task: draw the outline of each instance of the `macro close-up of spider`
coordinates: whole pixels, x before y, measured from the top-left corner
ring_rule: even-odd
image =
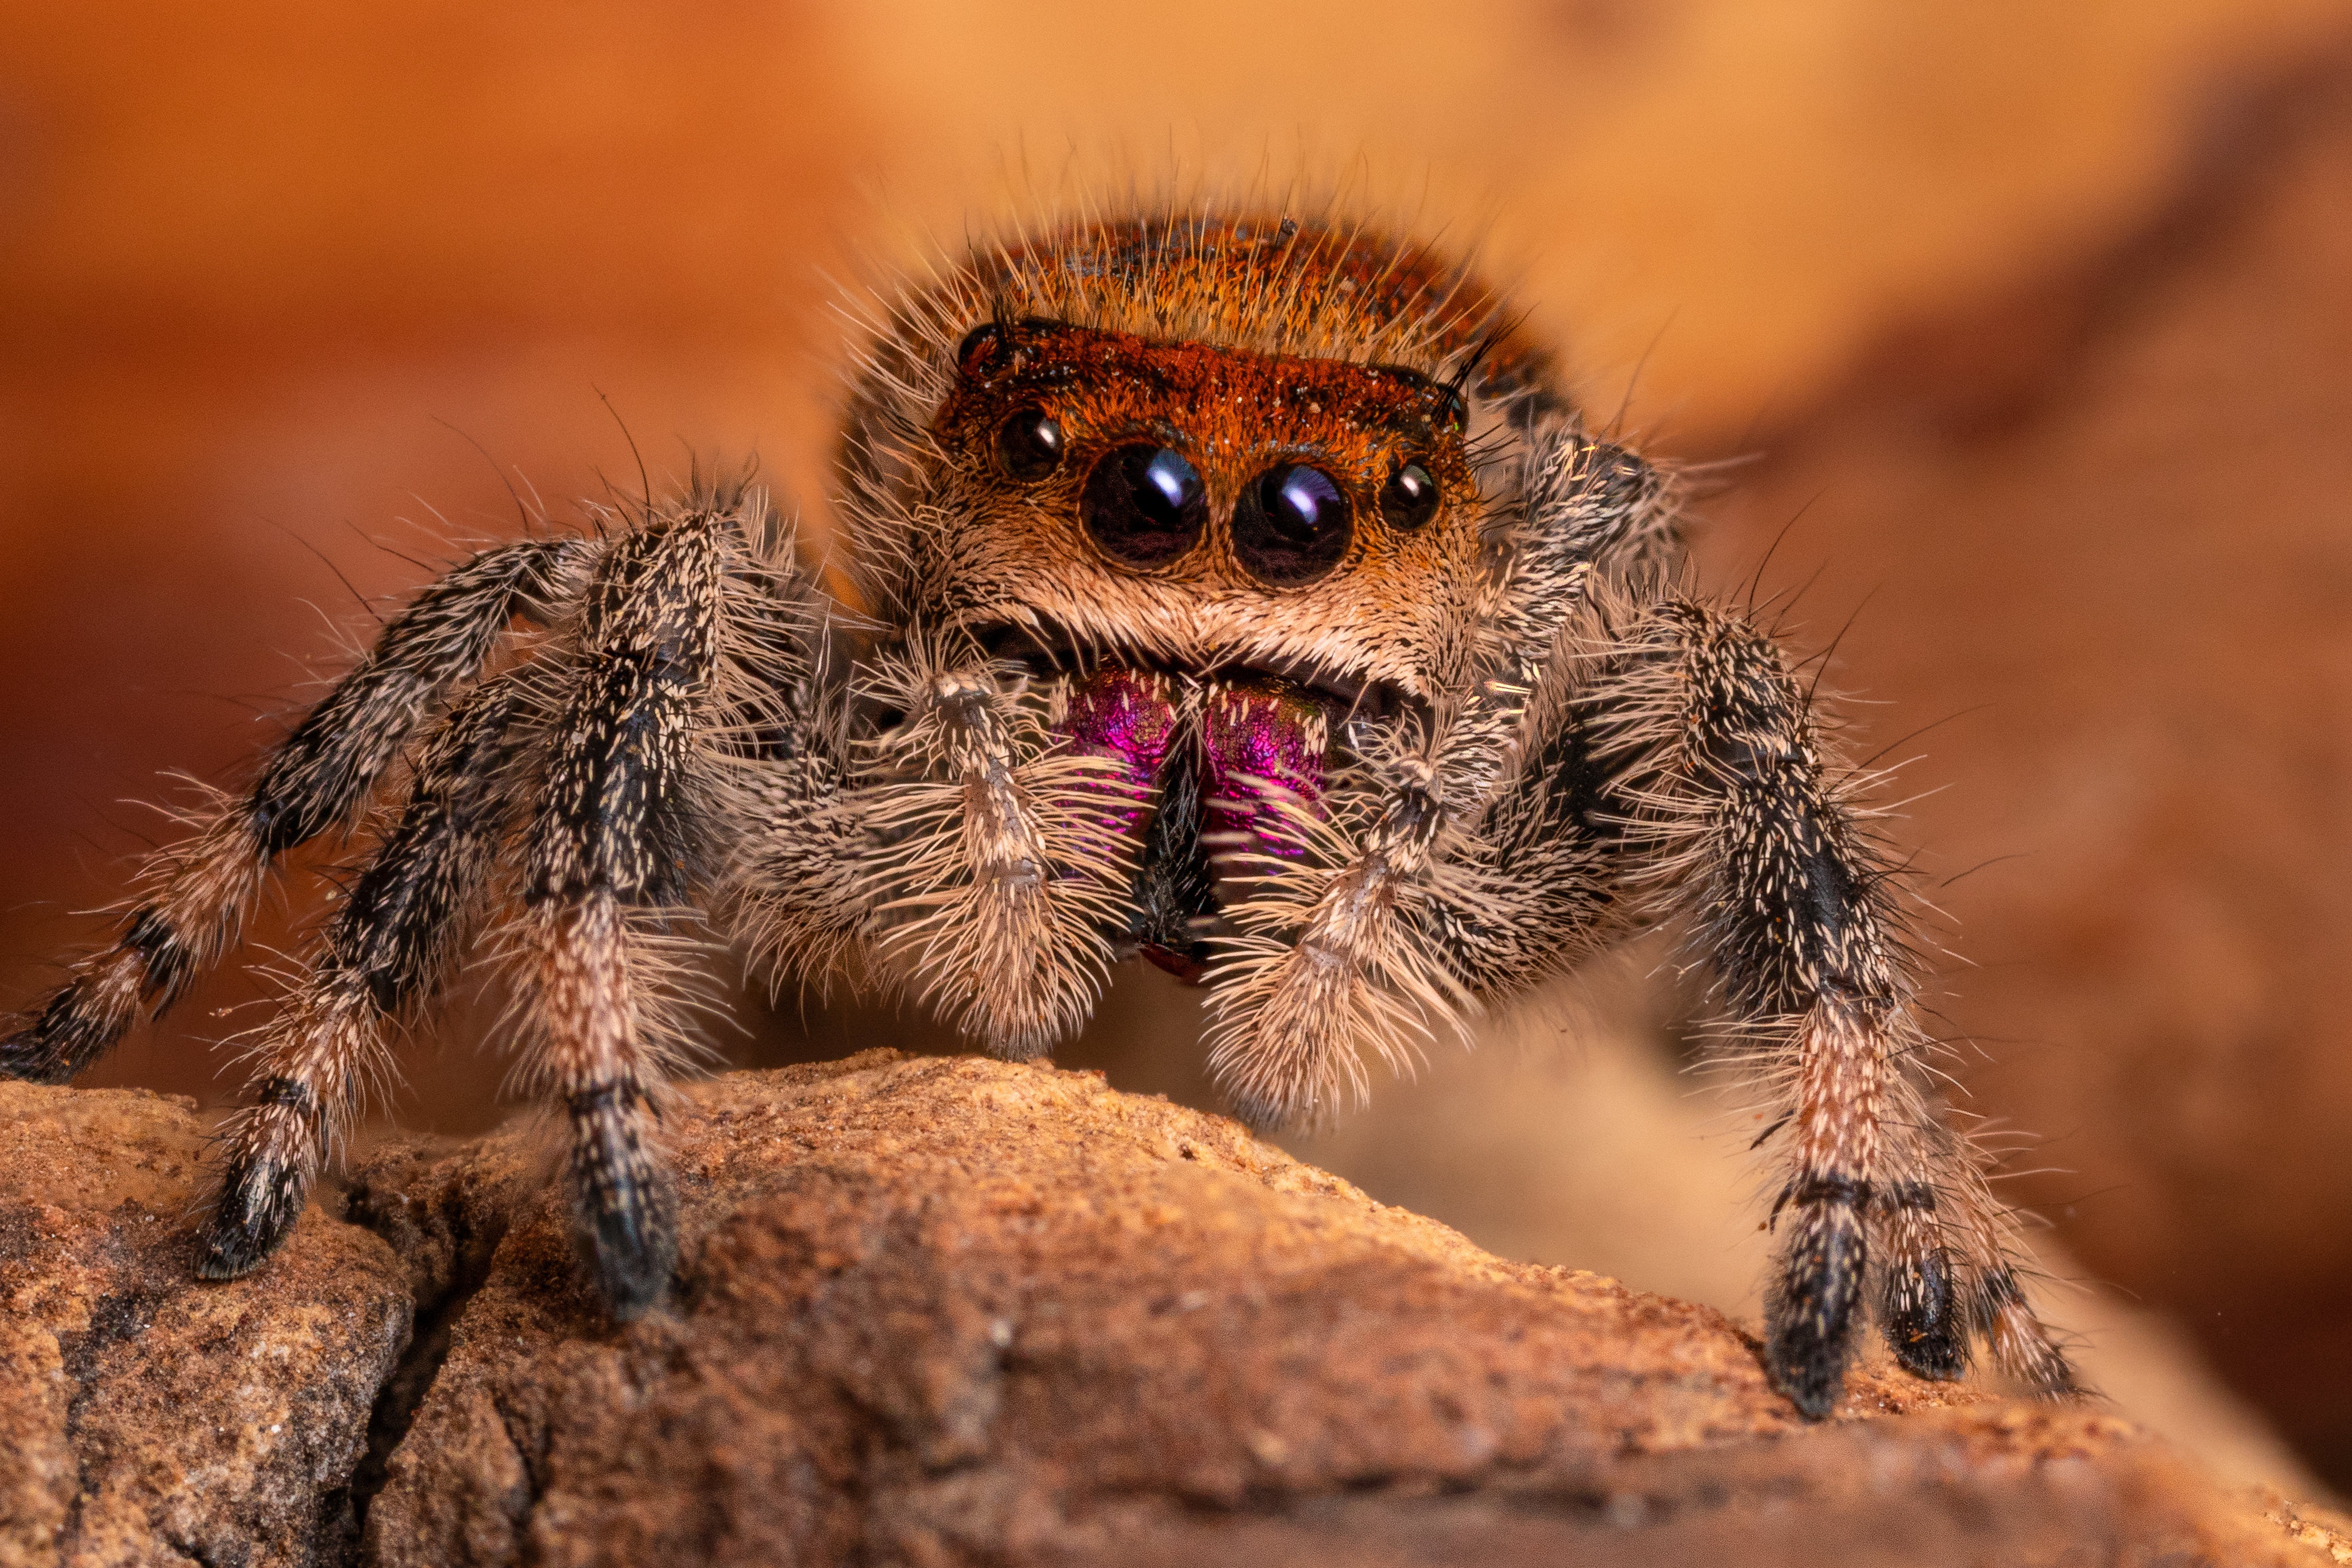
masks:
[[[1959,1379],[1979,1357],[2042,1395],[2074,1393],[2068,1360],[2028,1299],[2033,1270],[1979,1148],[1948,1118],[1936,1044],[1919,1022],[1898,846],[1880,841],[1874,775],[1841,756],[1825,698],[1749,602],[1705,593],[1682,560],[1682,482],[1587,415],[1517,309],[1442,249],[1323,216],[1203,205],[1036,227],[879,301],[865,318],[837,450],[835,548],[818,550],[750,470],[718,467],[473,554],[420,590],[251,777],[145,862],[112,938],[7,1028],[0,1071],[64,1083],[238,947],[249,910],[283,857],[325,834],[356,833],[359,860],[248,1055],[245,1103],[225,1129],[195,1267],[215,1280],[256,1270],[287,1238],[395,1046],[466,959],[487,952],[513,998],[497,1038],[521,1082],[559,1109],[582,1256],[616,1319],[656,1309],[672,1281],[681,1196],[663,1153],[671,1082],[691,1055],[698,970],[722,950],[782,998],[842,980],[908,998],[1001,1058],[1045,1057],[1085,1024],[1116,965],[1141,960],[1204,992],[1208,1068],[1240,1119],[1273,1130],[1349,1111],[1378,1064],[1402,1065],[1631,936],[1663,927],[1706,984],[1706,1049],[1752,1084],[1774,1243],[1761,1353],[1773,1384],[1808,1417],[1828,1415],[1868,1331],[1922,1378]]]

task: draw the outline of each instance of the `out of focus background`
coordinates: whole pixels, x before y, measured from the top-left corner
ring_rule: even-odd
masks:
[[[820,528],[847,289],[1004,219],[1161,187],[1328,191],[1481,252],[1567,350],[1588,403],[1671,458],[1725,460],[1696,534],[1708,577],[1787,593],[1800,642],[1828,644],[1859,748],[1906,758],[1905,824],[1948,956],[1933,983],[1973,1112],[2019,1131],[2003,1190],[2048,1218],[2053,1315],[2082,1331],[2094,1377],[2231,1477],[2352,1490],[2352,5],[2312,0],[1306,0],[1289,5],[611,3],[6,2],[0,29],[0,1006],[33,998],[164,821],[165,768],[233,783],[352,630],[460,540],[511,532],[510,482],[555,507],[637,473],[624,425],[658,476],[698,454],[750,454]],[[1540,1003],[1300,1151],[1509,1255],[1579,1265],[1748,1313],[1764,1241],[1723,1102],[1680,1068],[1684,1007],[1640,954]],[[1136,1088],[1203,1099],[1189,996],[1149,970],[1121,977],[1088,1036],[1060,1057]],[[266,981],[226,974],[84,1079],[229,1099],[236,1083],[210,1043],[256,1020]],[[459,1132],[501,1114],[483,1002],[416,1052],[396,1117]],[[721,1042],[746,1063],[945,1040],[915,1019],[791,1000]],[[319,890],[300,881],[258,938],[282,944]]]

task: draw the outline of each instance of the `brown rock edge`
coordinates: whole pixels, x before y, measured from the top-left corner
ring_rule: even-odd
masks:
[[[407,1142],[382,1148],[354,1176],[341,1222],[314,1206],[286,1250],[249,1281],[203,1286],[188,1278],[188,1233],[203,1140],[192,1105],[141,1092],[0,1088],[0,1564],[1016,1563],[1428,1563],[1475,1561],[2309,1564],[2347,1560],[2341,1521],[2277,1500],[2225,1499],[2134,1427],[2091,1409],[2024,1406],[1865,1365],[1835,1420],[1808,1428],[1763,1381],[1752,1340],[1727,1318],[1579,1271],[1512,1264],[1255,1141],[1236,1124],[1050,1068],[872,1051],[835,1064],[731,1075],[687,1089],[668,1119],[688,1230],[671,1307],[623,1329],[605,1321],[575,1267],[545,1141],[525,1127],[461,1148]]]

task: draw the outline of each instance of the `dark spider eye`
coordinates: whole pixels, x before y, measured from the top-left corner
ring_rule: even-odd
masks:
[[[971,371],[975,353],[984,350],[992,354],[1003,335],[998,323],[990,320],[976,327],[962,339],[955,351],[954,361],[960,372]]]
[[[1182,455],[1170,448],[1138,444],[1120,448],[1100,459],[1087,479],[1081,500],[1081,516],[1090,535],[1106,552],[1130,565],[1151,566],[1169,562],[1188,552],[1199,539],[1207,517],[1205,489],[1198,471]]]
[[[1419,529],[1432,519],[1442,498],[1433,477],[1418,464],[1404,464],[1394,472],[1381,490],[1379,500],[1383,521],[1392,528],[1408,532]]]
[[[1000,465],[1008,476],[1017,480],[1033,481],[1043,477],[1060,465],[1064,453],[1064,436],[1058,423],[1042,408],[1028,405],[1013,413],[999,428],[996,438],[996,453]]]
[[[1348,497],[1332,478],[1318,469],[1299,465],[1284,465],[1266,471],[1240,498],[1233,517],[1234,551],[1244,568],[1261,580],[1279,586],[1307,582],[1329,570],[1346,551],[1353,533]]]

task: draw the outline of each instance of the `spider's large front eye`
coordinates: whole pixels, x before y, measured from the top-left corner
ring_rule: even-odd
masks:
[[[999,428],[996,438],[996,452],[999,465],[1010,477],[1025,482],[1038,480],[1053,471],[1062,461],[1065,446],[1063,432],[1057,422],[1041,407],[1026,406],[1013,413]]]
[[[1103,457],[1089,476],[1081,498],[1081,516],[1090,535],[1105,551],[1125,563],[1139,566],[1158,566],[1184,555],[1198,542],[1207,517],[1206,490],[1198,471],[1182,455],[1170,448],[1139,444],[1120,448]]]
[[[1441,497],[1434,478],[1419,464],[1406,464],[1399,466],[1385,484],[1378,500],[1383,519],[1391,528],[1409,532],[1421,528],[1435,515]]]
[[[1302,465],[1285,465],[1267,471],[1239,498],[1232,524],[1234,551],[1244,568],[1262,581],[1285,586],[1305,583],[1328,572],[1346,551],[1353,533],[1347,496],[1328,475]]]

